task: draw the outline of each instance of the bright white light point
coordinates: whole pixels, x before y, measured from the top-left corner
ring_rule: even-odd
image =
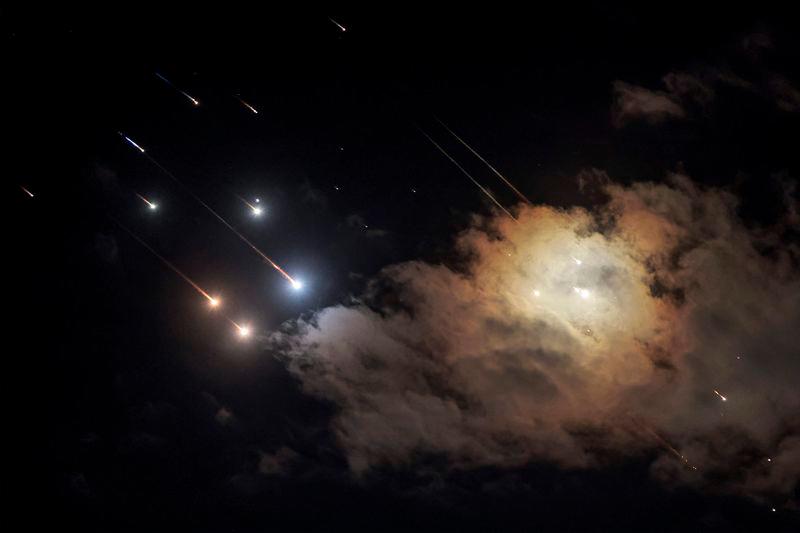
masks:
[[[773,460],[771,458],[767,458],[767,462],[771,462]]]
[[[150,209],[152,210],[156,210],[158,206],[154,203],[150,203],[149,206]]]
[[[533,290],[533,294],[535,297],[539,297],[540,295],[540,291],[538,290]]]
[[[574,257],[571,257],[576,264],[580,266],[582,263],[582,261],[581,260]]]
[[[293,289],[295,290],[299,290],[303,288],[303,286],[302,282],[297,280],[293,280],[291,283]]]
[[[727,400],[727,398],[718,391],[716,390],[712,391],[724,402],[728,401]]]
[[[260,207],[256,207],[252,209],[255,216],[260,216],[262,213],[263,212],[261,208]]]
[[[259,197],[258,199],[257,197],[255,200],[256,203],[259,203],[260,201]]]
[[[216,298],[211,298],[209,301],[209,305],[212,307],[217,307],[219,304],[219,300]]]
[[[250,334],[250,330],[249,326],[239,326],[238,330],[240,337],[248,337]]]
[[[574,291],[583,299],[588,299],[590,295],[591,294],[589,290],[584,288],[578,287],[573,287]]]
[[[776,512],[776,508],[772,507],[774,508],[771,508],[772,513],[773,512]]]

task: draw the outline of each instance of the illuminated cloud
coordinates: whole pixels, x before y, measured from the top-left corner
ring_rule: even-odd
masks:
[[[756,497],[785,493],[800,476],[800,394],[796,385],[800,362],[796,355],[796,324],[800,323],[800,291],[797,249],[782,246],[776,236],[748,230],[736,216],[736,199],[723,191],[698,189],[686,176],[673,175],[669,186],[642,182],[627,188],[609,181],[604,187],[609,201],[595,211],[518,206],[519,224],[506,217],[480,218],[457,238],[456,248],[466,261],[458,268],[415,261],[387,267],[358,304],[331,307],[288,325],[271,341],[307,392],[339,405],[333,428],[356,474],[380,464],[408,464],[421,454],[445,454],[455,466],[513,466],[532,461],[550,461],[567,468],[600,466],[610,456],[637,456],[650,449],[663,452],[652,468],[656,477],[737,490]],[[722,403],[713,390],[724,390],[728,401]],[[681,453],[697,471],[675,458]],[[770,257],[758,252],[769,241]],[[773,458],[768,469],[762,458]]]

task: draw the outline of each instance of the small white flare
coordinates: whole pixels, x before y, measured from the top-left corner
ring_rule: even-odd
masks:
[[[574,291],[583,299],[588,299],[590,295],[591,294],[589,290],[584,288],[578,287],[573,287]]]
[[[337,26],[342,32],[346,32],[347,31],[345,27],[333,19],[334,18],[329,17],[329,20]]]

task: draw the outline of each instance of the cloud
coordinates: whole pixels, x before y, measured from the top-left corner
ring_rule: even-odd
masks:
[[[282,475],[287,473],[292,464],[300,457],[293,449],[286,447],[282,447],[272,454],[266,453],[262,453],[259,462],[259,470],[262,474],[271,475]]]
[[[768,85],[769,91],[775,103],[781,110],[789,112],[796,112],[800,111],[800,90],[792,84],[789,80],[782,76],[774,75],[769,78]]]
[[[796,348],[796,326],[800,321],[800,252],[769,229],[748,229],[736,215],[737,199],[722,190],[700,188],[683,175],[672,175],[669,184],[640,183],[626,188],[594,172],[607,200],[595,210],[518,206],[518,223],[505,217],[475,218],[474,224],[457,237],[454,248],[460,258],[453,266],[413,261],[387,267],[356,303],[325,308],[311,317],[290,322],[270,339],[271,346],[301,383],[304,391],[338,406],[332,428],[356,475],[380,465],[410,465],[427,454],[446,457],[455,468],[491,466],[510,467],[544,460],[568,468],[598,468],[611,461],[657,453],[652,475],[665,480],[782,502],[795,490],[800,476],[800,392],[796,385],[800,364]],[[266,469],[275,469],[278,457],[265,461]]]
[[[716,97],[715,87],[723,86],[732,87],[758,95],[770,101],[781,111],[793,113],[800,112],[800,90],[786,77],[766,66],[765,60],[770,53],[774,52],[774,45],[770,34],[754,33],[743,38],[736,55],[747,59],[750,75],[743,76],[726,67],[700,65],[691,72],[669,72],[662,79],[664,90],[657,91],[618,80],[613,82],[612,122],[617,129],[640,119],[654,125],[669,120],[686,119],[700,112],[706,112]]]
[[[215,415],[215,419],[220,425],[225,426],[229,425],[234,422],[235,416],[232,411],[227,408],[223,406],[218,409]]]
[[[618,80],[613,83],[614,102],[612,110],[612,119],[615,127],[621,127],[632,121],[643,120],[653,124],[659,123],[672,118],[685,118],[686,112],[682,106],[668,93],[661,91],[654,91]]]
[[[705,107],[711,103],[715,97],[715,93],[712,87],[707,83],[696,76],[683,72],[671,72],[664,76],[662,80],[669,93],[675,98],[679,99],[684,105],[693,104]]]

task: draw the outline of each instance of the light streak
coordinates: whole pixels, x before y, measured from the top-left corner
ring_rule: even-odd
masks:
[[[199,293],[208,300],[211,307],[217,307],[219,303],[219,300],[213,297],[174,265],[162,256],[143,240],[121,223],[115,219],[112,218],[118,225],[132,237],[159,259],[163,263],[177,274],[190,285]]]
[[[146,203],[151,210],[156,210],[158,206],[157,205],[157,204],[151,202],[141,195],[137,193],[136,194],[137,196]]]
[[[488,190],[484,187],[471,175],[448,153],[424,131],[418,128],[423,135],[446,157],[466,176],[498,207],[513,220],[518,222],[516,218],[504,207],[500,204]]]
[[[251,111],[255,114],[258,114],[258,111],[251,105],[238,96],[234,96],[240,103]]]
[[[120,132],[117,133],[126,141],[137,149],[142,153],[146,153],[145,152],[144,148],[143,148],[135,142],[129,137]]]
[[[339,23],[332,18],[330,17],[328,17],[330,21],[336,25],[342,32],[346,32],[347,30],[344,26]]]
[[[166,83],[175,90],[182,94],[182,95],[190,100],[195,106],[199,106],[199,101],[187,93],[176,86],[169,80],[160,74],[156,72],[155,75],[160,79]]]
[[[439,118],[434,117],[448,132],[482,162],[497,176],[521,199],[528,204],[531,204],[530,200],[523,194],[502,174],[467,143],[444,123]]]

